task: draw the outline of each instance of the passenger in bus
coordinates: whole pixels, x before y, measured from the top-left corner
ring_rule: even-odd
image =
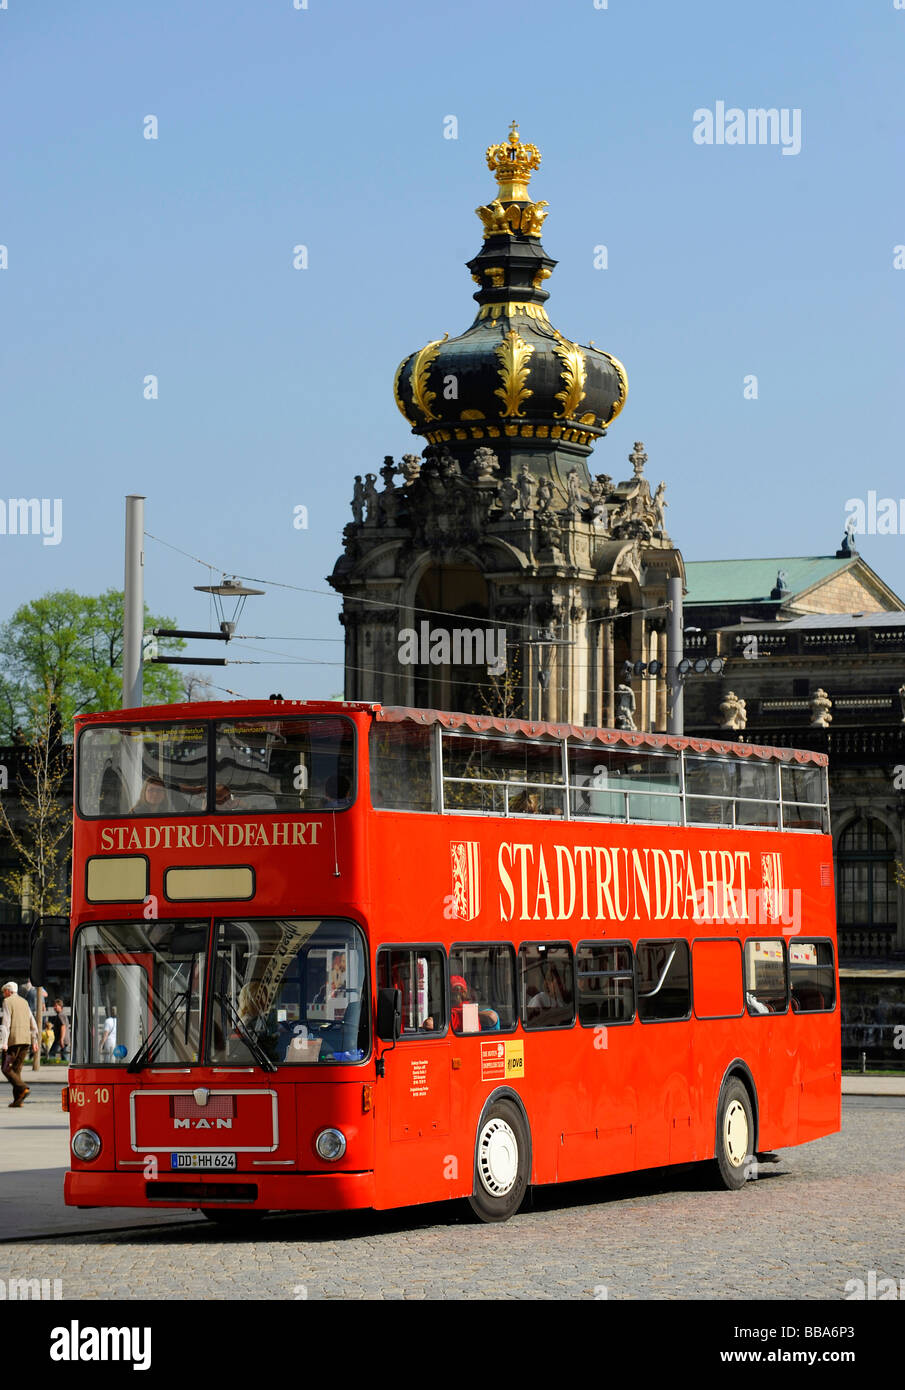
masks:
[[[569,1004],[557,967],[551,963],[544,966],[540,989],[535,992],[533,996],[527,999],[527,1016],[529,1020],[537,1018],[550,1011],[563,1009]]]
[[[463,1004],[476,1003],[478,1007],[478,1019],[480,1031],[499,1031],[500,1027],[499,1015],[494,1009],[480,1004],[475,993],[468,984],[464,977],[457,975],[450,977],[451,1021],[453,1032],[463,1033]]]
[[[132,814],[140,816],[151,816],[165,813],[167,809],[167,794],[163,780],[155,775],[146,779],[138,799],[132,809]]]
[[[540,810],[540,797],[538,793],[525,790],[509,803],[509,810],[515,814],[538,814]]]

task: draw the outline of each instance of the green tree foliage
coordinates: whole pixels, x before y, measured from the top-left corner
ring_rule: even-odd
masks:
[[[123,593],[112,589],[98,596],[82,596],[71,590],[53,592],[20,607],[0,629],[0,741],[10,741],[17,726],[29,734],[35,733],[35,709],[57,708],[64,732],[70,731],[75,714],[118,708],[122,698]],[[171,703],[184,699],[182,678],[173,667],[144,665],[144,704]],[[173,627],[174,619],[151,616],[145,608],[145,627]],[[160,652],[175,651],[185,646],[180,639],[159,639]]]

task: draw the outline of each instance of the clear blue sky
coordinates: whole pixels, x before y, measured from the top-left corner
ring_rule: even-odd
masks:
[[[353,477],[414,446],[391,392],[397,362],[431,338],[464,330],[475,312],[465,262],[481,245],[476,206],[494,194],[483,150],[504,137],[513,116],[544,156],[531,190],[550,204],[543,245],[560,263],[549,285],[551,319],[568,337],[607,348],[626,364],[630,389],[626,409],[590,460],[597,470],[626,477],[633,440],[645,441],[651,481],[667,480],[668,528],[687,559],[832,553],[841,539],[847,498],[905,494],[902,464],[905,270],[893,270],[894,246],[905,243],[902,115],[905,14],[890,1],[762,0],[755,6],[610,0],[427,3],[324,0],[157,0],[153,4],[11,0],[0,14],[0,238],[10,262],[0,273],[0,496],[63,497],[63,543],[0,535],[0,621],[26,600],[60,587],[91,593],[122,584],[123,495],[147,494],[146,529],[224,570],[324,591],[348,519]],[[249,604],[244,629],[275,651],[341,664],[337,600],[275,588]],[[731,106],[800,108],[803,149],[695,144],[692,113],[722,100]],[[149,541],[145,592],[151,608],[191,627],[207,626],[206,570]],[[342,690],[341,666],[230,667],[212,679],[243,694],[327,695]],[[894,590],[905,596],[905,536],[864,537],[860,550]],[[292,269],[292,247],[307,245],[309,269]],[[143,399],[145,375],[158,375],[159,400]],[[743,399],[745,375],[757,374],[759,399]],[[309,529],[292,529],[296,505],[308,506]],[[593,269],[597,244],[608,246],[609,269]],[[148,114],[158,117],[159,139],[142,137]],[[458,140],[443,139],[447,115],[458,118]]]

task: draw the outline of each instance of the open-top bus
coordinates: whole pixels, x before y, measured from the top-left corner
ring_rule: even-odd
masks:
[[[741,1188],[762,1153],[835,1132],[840,1122],[840,1036],[826,764],[823,755],[666,736],[353,703],[270,701],[165,706],[86,716],[77,720],[73,873],[73,1041],[68,1089],[72,1158],[64,1193],[70,1205],[199,1208],[216,1219],[271,1210],[375,1209],[464,1197],[484,1220],[504,1220],[518,1209],[528,1187],[705,1159],[728,1188]]]

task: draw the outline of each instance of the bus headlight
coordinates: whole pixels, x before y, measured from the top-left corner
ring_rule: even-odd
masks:
[[[316,1151],[321,1158],[327,1161],[337,1161],[342,1158],[346,1151],[346,1138],[338,1129],[328,1128],[319,1133],[315,1142]]]
[[[90,1129],[85,1128],[77,1131],[73,1137],[71,1143],[72,1150],[76,1157],[82,1161],[89,1162],[97,1158],[101,1151],[101,1140],[97,1133]]]

